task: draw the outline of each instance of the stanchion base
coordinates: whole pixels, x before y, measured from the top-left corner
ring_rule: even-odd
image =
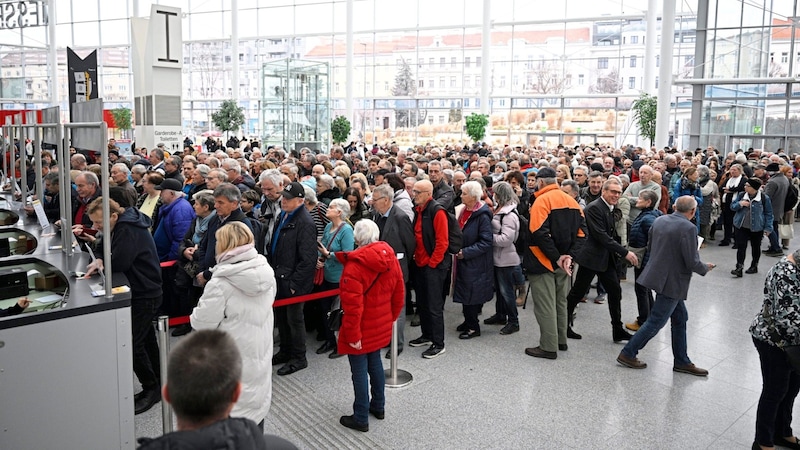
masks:
[[[391,376],[391,370],[387,369],[385,372],[385,386],[391,388],[401,388],[406,386],[410,384],[413,380],[413,376],[409,372],[402,370],[397,369],[396,374],[396,378],[393,379]]]

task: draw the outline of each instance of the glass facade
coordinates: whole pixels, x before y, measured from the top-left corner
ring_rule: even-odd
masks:
[[[647,0],[551,0],[545,9],[535,2],[520,0],[492,0],[490,59],[485,62],[482,46],[483,0],[392,1],[386,0],[353,0],[354,57],[352,71],[354,109],[351,121],[354,134],[369,142],[450,143],[467,141],[462,118],[485,107],[490,113],[491,133],[486,139],[492,143],[548,145],[602,142],[617,145],[643,143],[631,118],[630,105],[644,87]],[[796,0],[706,0],[677,2],[672,69],[677,79],[701,79],[699,84],[677,83],[672,87],[670,140],[683,148],[713,144],[723,149],[738,144],[757,147],[778,142],[792,148],[800,89],[792,83],[763,83],[763,79],[797,77],[800,49],[795,46],[797,9]],[[164,0],[157,3],[183,8],[184,64],[182,122],[186,135],[198,135],[211,128],[210,116],[223,100],[237,96],[247,118],[242,133],[265,138],[271,133],[262,117],[268,93],[263,90],[261,70],[265,63],[290,58],[325,63],[329,66],[330,117],[346,114],[346,0]],[[56,2],[55,32],[59,77],[51,81],[47,50],[49,43],[48,27],[0,28],[0,95],[5,109],[38,108],[51,104],[51,83],[58,85],[58,102],[66,109],[66,45],[82,55],[98,48],[100,93],[109,108],[133,105],[129,17],[148,15],[152,2],[141,0]],[[482,76],[489,65],[489,104],[481,105]],[[238,54],[233,54],[232,34],[238,35]],[[238,11],[235,31],[231,10]],[[734,77],[752,81],[731,84]],[[234,62],[238,62],[237,77],[233,76]]]
[[[800,141],[792,136],[800,132],[799,105],[797,101],[800,91],[793,78],[800,75],[800,48],[795,43],[800,34],[797,19],[797,2],[793,0],[758,0],[754,1],[713,0],[699,3],[698,17],[707,16],[707,22],[698,24],[698,36],[703,36],[698,53],[705,55],[701,70],[704,83],[695,87],[694,98],[696,105],[691,114],[695,124],[699,124],[690,141],[697,146],[711,145],[726,150],[761,148],[773,151],[783,147],[791,152],[800,152]]]

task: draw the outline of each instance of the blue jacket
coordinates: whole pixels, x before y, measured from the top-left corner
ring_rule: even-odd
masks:
[[[751,222],[750,231],[756,231],[773,232],[773,221],[774,219],[771,200],[763,191],[761,194],[761,201],[751,201],[750,205],[751,217]],[[735,213],[733,223],[736,228],[742,227],[746,211],[740,204],[745,192],[740,192],[731,203],[730,207]]]
[[[492,214],[488,206],[484,204],[477,210],[473,212],[462,229],[463,239],[462,253],[464,259],[456,259],[456,274],[453,298],[454,302],[470,305],[478,305],[491,301],[494,295],[494,270],[492,220]]]
[[[643,209],[633,222],[630,229],[628,243],[630,247],[637,248],[647,247],[650,229],[655,219],[663,214],[660,211],[651,207]],[[642,268],[646,264],[649,258],[649,252],[646,252],[642,264]]]
[[[178,251],[178,247],[196,215],[192,207],[185,198],[180,198],[167,205],[162,205],[159,211],[160,219],[157,227],[154,236],[160,262],[173,260],[177,259]]]
[[[700,207],[703,203],[703,198],[701,188],[696,184],[694,189],[684,188],[682,186],[683,177],[680,177],[680,179],[674,187],[672,194],[672,202],[674,203],[679,197],[687,195],[694,197],[697,202],[697,206],[695,216],[695,224],[699,233],[700,225]]]

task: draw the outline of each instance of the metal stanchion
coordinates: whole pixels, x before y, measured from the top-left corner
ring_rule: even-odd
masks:
[[[166,377],[168,361],[169,347],[169,339],[168,335],[169,327],[169,316],[159,316],[156,323],[157,329],[157,336],[159,348],[159,355],[161,371],[161,377],[162,385],[166,383]],[[173,431],[172,414],[171,406],[163,397],[161,401],[162,417],[162,423],[163,433],[166,434]]]
[[[385,386],[392,388],[400,388],[409,385],[413,380],[413,375],[404,370],[399,370],[397,367],[398,349],[398,338],[397,321],[394,321],[392,328],[392,336],[390,352],[391,352],[390,365],[390,369],[385,371]]]

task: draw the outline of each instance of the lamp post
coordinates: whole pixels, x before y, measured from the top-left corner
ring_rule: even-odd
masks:
[[[362,131],[364,144],[366,149],[366,102],[367,90],[366,86],[367,74],[367,43],[360,43],[363,47],[364,57],[364,69],[363,82],[362,117]]]

